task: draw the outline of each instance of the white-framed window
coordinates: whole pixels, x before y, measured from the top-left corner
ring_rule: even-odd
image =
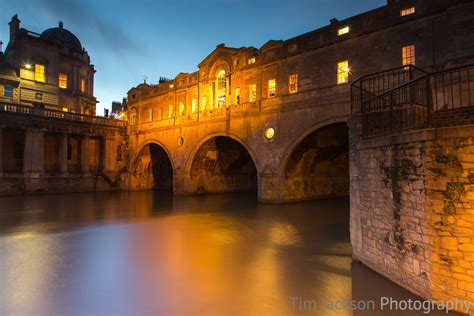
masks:
[[[296,74],[290,74],[289,77],[289,93],[292,94],[297,92],[298,90],[298,74],[294,73]]]
[[[338,63],[337,68],[337,84],[344,84],[349,82],[349,62],[347,61],[342,61]]]
[[[268,97],[274,97],[276,94],[276,80],[274,79],[270,79],[268,82]]]
[[[415,65],[416,61],[416,49],[415,45],[409,45],[402,47],[402,64],[405,65]]]

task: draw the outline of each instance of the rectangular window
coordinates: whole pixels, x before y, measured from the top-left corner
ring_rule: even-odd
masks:
[[[198,108],[197,99],[193,98],[192,101],[192,112],[193,114],[198,112]]]
[[[174,106],[170,104],[168,108],[168,118],[172,118],[173,116]]]
[[[298,90],[298,74],[291,74],[289,77],[289,93],[292,94],[297,92]]]
[[[203,96],[202,99],[202,106],[201,111],[205,111],[207,108],[208,99],[207,96]]]
[[[349,62],[347,61],[343,61],[338,63],[337,74],[337,84],[344,84],[349,82]]]
[[[415,53],[416,55],[415,49],[415,45],[407,45],[409,46],[402,47],[402,61],[403,65],[415,65],[415,60],[416,58]]]
[[[249,102],[255,102],[256,100],[257,92],[256,88],[256,84],[253,84],[249,86]]]
[[[179,102],[179,114],[180,116],[185,115],[185,104],[183,102]]]
[[[150,109],[149,112],[149,119],[151,123],[154,119],[154,116],[153,109]]]
[[[3,96],[6,97],[12,98],[13,96],[13,86],[11,85],[4,85],[4,87]]]
[[[67,74],[61,73],[59,75],[59,81],[58,79],[59,85],[59,87],[63,89],[67,89],[68,82],[68,78]]]
[[[252,57],[248,59],[248,64],[251,65],[249,64],[254,64],[256,62],[256,58],[254,57]]]
[[[276,94],[276,83],[275,79],[270,79],[268,82],[268,97],[274,97]]]
[[[235,90],[235,94],[236,100],[235,98],[236,104],[240,104],[240,89],[238,86]]]
[[[80,86],[80,90],[81,92],[85,92],[85,79],[81,78]]]
[[[338,35],[339,36],[349,33],[350,29],[350,27],[348,26],[346,26],[342,28],[339,28],[337,33]]]
[[[132,113],[131,115],[130,113],[130,124],[132,124],[132,125],[137,123],[136,118],[136,113]]]
[[[400,12],[400,16],[406,16],[412,14],[414,14],[416,10],[415,7],[409,7],[411,8],[402,9]]]
[[[40,64],[35,64],[35,80],[39,82],[45,82],[45,66]]]

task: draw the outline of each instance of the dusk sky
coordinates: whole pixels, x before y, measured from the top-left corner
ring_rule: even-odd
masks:
[[[57,27],[59,20],[64,21],[64,27],[76,35],[88,52],[97,71],[95,77],[95,95],[99,101],[96,114],[103,115],[104,107],[109,108],[112,101],[121,101],[129,89],[143,82],[145,75],[151,84],[157,83],[159,76],[172,78],[181,72],[192,72],[197,70],[197,64],[201,61],[221,42],[231,47],[253,46],[258,48],[271,39],[287,39],[326,25],[331,18],[343,19],[386,4],[386,0],[259,0],[184,1],[176,0],[161,1],[141,0],[9,0],[0,0],[0,36],[5,48],[9,38],[9,28],[8,23],[14,14],[18,14],[22,27],[41,34],[46,28]]]

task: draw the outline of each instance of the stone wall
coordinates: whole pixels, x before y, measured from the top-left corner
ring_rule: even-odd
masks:
[[[426,299],[443,300],[457,299],[473,301],[474,297],[474,241],[472,231],[474,220],[474,126],[440,128],[418,131],[381,139],[362,140],[359,136],[360,128],[358,118],[354,117],[350,121],[351,232],[354,259],[358,260],[416,294]]]

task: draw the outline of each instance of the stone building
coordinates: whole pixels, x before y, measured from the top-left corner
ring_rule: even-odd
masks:
[[[4,53],[0,51],[0,193],[7,194],[70,191],[84,191],[118,189],[125,160],[121,158],[125,140],[124,130],[125,122],[95,116],[97,100],[94,96],[94,69],[89,56],[76,36],[64,28],[62,21],[57,28],[50,28],[39,34],[20,27],[20,21],[16,14],[10,21],[10,40]]]
[[[20,20],[16,14],[10,21],[10,40],[4,54],[0,53],[0,101],[50,109],[55,109],[94,116],[97,102],[93,92],[95,70],[86,51],[77,37],[72,33],[63,27],[63,23],[59,22],[59,27],[47,29],[40,34],[20,27]]]

